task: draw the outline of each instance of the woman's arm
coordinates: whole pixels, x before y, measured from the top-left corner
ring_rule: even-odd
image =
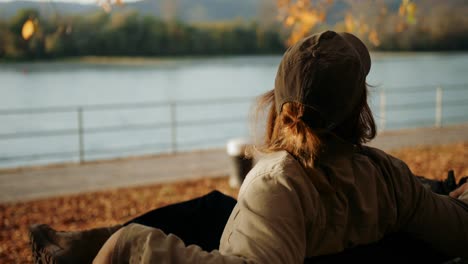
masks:
[[[436,249],[453,256],[468,257],[468,204],[458,199],[443,195],[438,195],[423,187],[421,183],[415,178],[410,170],[405,163],[394,158],[392,162],[394,166],[394,177],[396,198],[398,203],[400,224],[401,228],[416,238],[426,242],[431,245]],[[461,188],[457,193],[462,190]]]
[[[95,260],[94,264],[107,263],[223,263],[229,264],[246,263],[288,263],[303,263],[305,254],[305,225],[300,200],[293,185],[283,178],[279,179],[266,174],[253,179],[244,189],[235,210],[233,211],[231,227],[226,233],[226,241],[221,247],[220,251],[207,252],[195,245],[185,245],[182,240],[171,234],[167,235],[160,230],[136,224],[133,224],[123,228],[109,239],[99,253]]]
[[[463,201],[468,204],[468,182],[462,185],[449,194],[450,197],[462,200]]]
[[[222,256],[217,250],[210,253],[204,251],[199,247],[195,245],[186,246],[182,240],[171,234],[167,235],[158,229],[138,224],[131,224],[121,229],[110,237],[104,245],[94,260],[92,264],[125,263],[206,263],[231,263],[236,264],[245,262],[237,257],[232,257]]]
[[[238,205],[238,211],[234,210],[232,229],[225,234],[224,242],[221,246],[221,252],[230,255],[240,255],[257,263],[303,263],[306,252],[306,220],[300,194],[305,185],[298,176],[297,181],[283,175],[264,175],[247,181],[241,190]]]
[[[93,264],[111,263],[112,261],[111,257],[118,240],[121,236],[123,229],[121,228],[110,236],[104,244],[93,261]]]

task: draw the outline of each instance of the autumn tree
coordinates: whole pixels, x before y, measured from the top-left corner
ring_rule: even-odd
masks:
[[[384,26],[389,25],[389,9],[384,0],[363,0],[359,1],[347,0],[343,2],[346,6],[342,14],[341,23],[338,23],[338,28],[355,34],[367,40],[375,46],[380,46],[380,33]],[[313,30],[322,25],[327,23],[327,16],[331,7],[335,4],[333,0],[277,0],[278,6],[279,18],[285,27],[291,31],[288,40],[289,45],[310,34]],[[412,0],[402,0],[398,10],[398,19],[390,22],[392,30],[401,32],[410,26],[416,23],[416,6]]]

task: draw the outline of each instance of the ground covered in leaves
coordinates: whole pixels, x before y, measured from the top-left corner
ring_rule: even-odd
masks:
[[[64,196],[25,202],[0,204],[0,263],[32,263],[27,227],[34,223],[47,223],[60,230],[77,230],[110,225],[124,222],[151,209],[200,196],[216,189],[226,194],[236,197],[238,191],[230,188],[226,177],[195,180],[133,188],[127,188],[75,195]],[[445,178],[449,169],[454,169],[457,178],[468,175],[468,142],[451,145],[409,148],[392,152],[390,153],[405,161],[415,174],[438,179]]]

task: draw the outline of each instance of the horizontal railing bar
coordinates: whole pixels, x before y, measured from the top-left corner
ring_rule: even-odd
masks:
[[[170,127],[170,123],[163,123],[159,124],[142,124],[126,126],[118,126],[98,127],[88,128],[84,130],[85,133],[90,134],[106,132],[136,131],[146,130],[150,130],[166,128]],[[65,129],[61,130],[41,131],[20,132],[0,134],[0,140],[3,139],[32,138],[37,137],[62,136],[69,135],[73,135],[78,133],[77,129]]]
[[[177,123],[177,126],[180,127],[194,126],[201,125],[222,124],[236,122],[240,122],[247,121],[247,118],[243,117],[238,117],[234,118],[222,118],[206,119],[200,120],[186,121]]]
[[[419,102],[407,104],[388,104],[387,106],[389,111],[394,110],[399,110],[410,109],[415,108],[415,109],[423,107],[435,107],[435,101],[426,101],[422,102]],[[445,106],[452,106],[467,105],[467,101],[465,100],[451,100],[447,101],[444,101],[443,104]]]
[[[444,116],[444,120],[450,120],[459,119],[457,120],[463,119],[468,120],[468,115],[451,115],[449,116]]]
[[[401,93],[411,92],[426,91],[433,91],[438,87],[439,87],[443,89],[455,90],[460,89],[465,89],[468,87],[468,83],[456,83],[452,84],[437,84],[429,85],[407,86],[397,86],[391,87],[381,88],[377,86],[375,90],[379,91],[383,89],[387,93],[392,93],[396,92]]]
[[[0,109],[0,115],[30,114],[38,114],[59,113],[63,113],[76,112],[80,108],[84,111],[97,111],[101,110],[130,109],[155,108],[163,107],[167,107],[171,104],[168,102],[142,102],[138,103],[127,103],[103,104],[89,105],[57,107],[31,108],[2,109]]]
[[[69,152],[61,152],[41,153],[24,155],[4,156],[0,156],[0,162],[5,162],[13,160],[38,160],[47,158],[62,157],[66,156],[70,157],[74,157],[78,156],[76,151],[71,151]]]
[[[99,127],[87,128],[83,131],[88,134],[107,132],[135,131],[148,130],[170,128],[171,124],[169,121],[164,123],[154,124],[140,124],[125,126],[115,126]],[[59,136],[74,135],[78,133],[76,129],[65,129],[61,130],[41,131],[21,132],[0,134],[0,139],[10,139],[27,138],[42,137]],[[244,117],[239,117],[237,118],[224,118],[200,120],[192,121],[181,122],[177,125],[180,127],[189,126],[193,126],[207,124],[221,124],[235,122],[240,122],[248,120]]]
[[[66,113],[72,113],[77,111],[78,107],[45,107],[43,108],[24,108],[0,109],[0,115],[13,115],[34,114],[48,114],[53,113],[51,114]]]
[[[85,128],[84,131],[85,134],[99,133],[106,132],[111,132],[132,131],[151,130],[158,129],[169,128],[171,124],[170,122],[163,122],[165,123],[145,124],[137,124],[125,126],[111,126],[97,127]]]
[[[174,104],[178,107],[185,106],[212,104],[224,104],[244,102],[255,99],[252,97],[237,97],[235,98],[227,98],[191,100],[183,100],[163,102],[162,101],[150,102],[121,103],[98,104],[90,105],[63,106],[51,107],[26,108],[0,109],[0,115],[30,114],[62,113],[75,112],[80,108],[84,111],[114,110],[117,109],[128,109],[151,108],[168,107]]]
[[[388,127],[403,125],[413,124],[417,124],[426,123],[433,124],[434,122],[434,118],[430,119],[415,119],[402,121],[390,122],[387,123]]]
[[[41,153],[26,155],[4,156],[0,156],[0,162],[15,160],[35,160],[40,159],[57,157],[70,156],[74,157],[77,155],[75,150],[72,152],[61,152],[45,153]],[[119,152],[132,151],[147,149],[152,149],[157,147],[166,148],[170,148],[170,143],[161,143],[159,144],[154,144],[148,145],[148,144],[125,147],[106,149],[96,149],[86,150],[87,155],[92,154],[102,154]]]
[[[168,149],[170,148],[170,143],[158,143],[156,144],[146,144],[130,146],[122,147],[111,148],[101,149],[90,149],[86,150],[87,155],[105,154],[109,154],[119,152],[139,151],[140,150],[161,148],[161,150]],[[0,162],[15,160],[35,160],[40,159],[58,157],[69,156],[76,157],[76,151],[69,152],[64,152],[42,153],[26,155],[4,156],[0,156]],[[196,145],[201,143],[221,141],[229,139],[229,137],[222,137],[218,138],[214,138],[183,143],[187,146]]]
[[[443,90],[450,91],[452,91],[467,90],[468,88],[468,84],[464,86],[452,87],[451,88],[439,87]]]
[[[82,107],[83,111],[94,111],[109,110],[136,109],[153,108],[168,107],[170,106],[170,102],[142,102],[138,103],[117,103],[113,104],[91,105],[86,105]]]
[[[388,104],[387,107],[389,111],[394,110],[402,110],[415,108],[416,109],[418,108],[435,107],[435,102],[429,102],[425,101],[427,102],[420,102],[408,104]]]
[[[425,92],[429,93],[434,92],[436,87],[416,87],[413,89],[395,88],[392,89],[388,88],[383,88],[384,92],[387,94],[397,94],[416,93]],[[378,89],[378,91],[381,91],[383,89]]]
[[[169,149],[170,147],[170,143],[158,143],[154,144],[146,144],[136,145],[121,147],[110,148],[96,149],[87,149],[86,152],[87,155],[100,154],[109,154],[119,152],[123,152],[136,151],[148,149],[158,149],[156,148]]]
[[[201,144],[202,145],[206,143],[208,143],[226,141],[233,137],[220,137],[216,138],[211,138],[189,141],[178,142],[182,145],[181,146],[187,147],[188,146],[196,146]],[[219,145],[217,144],[212,144],[215,145]],[[220,142],[219,144],[221,144]]]
[[[8,139],[29,138],[41,137],[62,136],[66,136],[78,134],[77,129],[62,129],[60,130],[52,130],[46,131],[48,130],[40,131],[20,132],[8,133],[0,134],[0,139]]]
[[[446,86],[442,85],[437,87],[440,87],[441,89],[454,90],[463,90],[468,88],[468,84],[464,84],[462,85],[450,85]]]
[[[459,106],[468,106],[468,104],[467,100],[452,100],[448,101],[444,101],[443,104],[444,107]]]
[[[184,100],[174,101],[174,102],[178,107],[185,106],[201,105],[206,104],[211,104],[215,105],[217,104],[244,103],[248,103],[248,101],[257,99],[255,98],[257,97],[233,97],[235,98],[230,98],[210,99],[190,100]]]

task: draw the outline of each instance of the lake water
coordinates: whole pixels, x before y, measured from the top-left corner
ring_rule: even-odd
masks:
[[[223,146],[229,138],[249,135],[249,116],[254,97],[272,88],[280,56],[245,57],[116,61],[95,61],[0,64],[0,167],[6,167],[54,162],[75,161],[79,159],[80,147],[86,160],[155,153]],[[439,97],[442,107],[439,111],[439,124],[444,125],[468,122],[468,53],[372,53],[373,65],[367,82],[374,86],[371,90],[371,103],[380,129],[386,130],[432,126],[436,123],[436,87],[441,87]],[[385,110],[380,107],[381,99],[385,99]],[[79,129],[85,132],[80,140]],[[82,107],[82,113],[78,113],[78,107]]]

